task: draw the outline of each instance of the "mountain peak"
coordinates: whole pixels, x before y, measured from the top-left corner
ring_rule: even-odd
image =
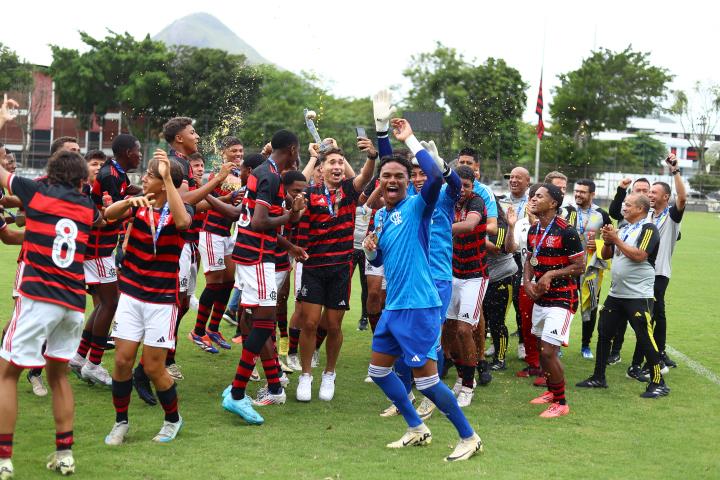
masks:
[[[243,40],[239,36],[213,15],[203,12],[199,12],[186,16],[174,21],[153,37],[154,40],[162,41],[167,45],[184,45],[202,48],[214,48],[224,50],[232,54],[244,54],[249,64],[272,64],[263,57],[251,46]]]

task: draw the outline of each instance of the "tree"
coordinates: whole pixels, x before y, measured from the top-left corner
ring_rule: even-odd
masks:
[[[33,81],[32,76],[32,66],[21,60],[15,52],[4,44],[0,43],[0,72],[3,72],[0,76],[0,91],[4,92],[11,91],[28,91],[32,86]]]
[[[592,52],[590,56],[583,61],[580,69],[558,76],[561,84],[554,92],[553,102],[550,108],[551,116],[558,125],[560,133],[572,137],[579,146],[586,144],[594,133],[610,129],[625,130],[628,117],[648,115],[655,110],[660,100],[664,98],[666,85],[674,77],[668,73],[667,69],[651,65],[649,61],[649,52],[635,52],[630,45],[625,50],[618,52],[602,49]]]
[[[660,141],[654,138],[650,133],[644,132],[640,132],[633,136],[622,141],[629,143],[631,156],[627,162],[623,162],[623,165],[630,164],[638,167],[642,166],[642,171],[653,170],[661,166],[664,159],[668,155],[667,147]]]
[[[703,174],[697,174],[688,180],[692,188],[706,194],[709,193],[720,191],[720,176],[707,174],[701,173]]]
[[[708,141],[714,133],[720,121],[720,84],[715,84],[696,82],[690,95],[681,90],[673,91],[674,102],[670,109],[671,113],[678,115],[684,131],[690,134],[688,140],[698,153],[698,171],[704,173],[706,169],[706,146]]]

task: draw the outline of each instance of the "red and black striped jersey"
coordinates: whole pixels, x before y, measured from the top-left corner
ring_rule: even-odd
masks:
[[[202,227],[202,231],[225,237],[229,237],[231,233],[232,221],[221,214],[212,208],[207,210],[205,220]],[[231,186],[226,183],[225,183],[213,191],[212,195],[217,198],[231,194],[234,190],[226,187]],[[215,177],[212,173],[209,178],[211,180]],[[239,178],[235,185],[239,186]]]
[[[480,220],[476,227],[469,233],[455,235],[453,239],[453,255],[452,259],[453,277],[461,279],[488,277],[486,261],[486,249],[485,244],[487,220],[487,212],[485,204],[480,196],[474,193],[469,199],[456,202],[454,223],[465,221],[469,215],[480,215]]]
[[[106,191],[113,203],[121,200],[126,196],[126,190],[130,183],[128,176],[119,164],[114,159],[108,159],[99,170],[91,189],[91,198],[98,209],[103,208],[103,197]],[[92,228],[86,252],[86,259],[102,258],[110,256],[116,247],[118,240],[118,235],[122,222],[116,221],[99,228]]]
[[[23,260],[26,265],[19,291],[25,296],[34,300],[52,303],[77,311],[85,311],[85,284],[83,262],[91,225],[100,219],[100,213],[94,206],[89,198],[77,189],[65,185],[49,184],[43,181],[35,181],[11,175],[9,181],[10,193],[17,196],[23,203],[26,216],[25,238],[23,244]]]
[[[199,186],[193,177],[193,173],[188,160],[185,155],[171,148],[168,153],[168,157],[172,160],[176,161],[183,167],[183,183],[187,184],[189,191],[196,190]],[[197,244],[199,241],[199,233],[202,228],[204,220],[204,212],[194,212],[193,219],[191,225],[188,229],[181,232],[181,235],[186,243],[193,243]]]
[[[536,256],[538,264],[533,267],[535,281],[540,279],[543,274],[551,270],[558,270],[569,266],[572,259],[584,255],[584,250],[577,230],[561,217],[557,215],[547,229],[543,229],[538,221],[529,228],[528,235],[528,255]],[[564,277],[553,279],[549,290],[535,302],[537,305],[550,307],[555,306],[566,308],[574,312],[577,307],[578,300],[577,289],[577,278]]]
[[[304,263],[304,268],[309,268],[346,263],[352,260],[356,209],[360,193],[355,191],[352,178],[343,180],[337,189],[328,189],[325,184],[311,186],[306,189],[307,206],[299,223],[298,243],[306,249],[309,257]]]
[[[149,303],[168,304],[177,303],[180,254],[185,242],[175,224],[172,214],[168,213],[161,230],[160,221],[163,209],[150,209],[143,207],[133,209],[130,217],[133,223],[119,278],[119,288],[121,292],[132,297]],[[156,252],[153,251],[153,238],[148,214],[154,215],[156,234],[160,231],[156,241]],[[185,204],[186,211],[192,216],[195,211],[194,207]]]
[[[271,218],[283,215],[283,209],[285,193],[276,164],[269,158],[249,175],[242,204],[243,210],[237,222],[237,235],[232,257],[234,262],[245,265],[252,265],[260,263],[274,263],[277,240],[278,228],[274,228],[262,231],[254,231],[251,222],[257,203],[265,205],[268,209],[268,214]]]

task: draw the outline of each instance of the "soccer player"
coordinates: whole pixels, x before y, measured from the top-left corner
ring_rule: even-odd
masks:
[[[447,461],[466,460],[482,449],[482,441],[469,424],[451,391],[439,378],[437,368],[437,344],[440,333],[440,298],[431,277],[428,255],[431,218],[441,189],[442,173],[429,153],[424,150],[413,134],[408,121],[401,119],[393,119],[394,134],[397,139],[406,143],[415,155],[420,166],[428,178],[419,194],[407,197],[407,187],[411,171],[411,164],[401,156],[384,157],[380,165],[380,185],[386,206],[376,213],[374,232],[366,238],[363,245],[367,258],[375,265],[384,264],[388,283],[386,306],[373,336],[371,361],[367,372],[398,409],[408,425],[408,430],[399,440],[388,444],[389,449],[416,445],[428,445],[432,439],[431,433],[412,406],[402,382],[392,370],[396,358],[403,354],[405,362],[412,368],[417,388],[444,413],[457,429],[461,438],[455,450],[447,457]],[[383,120],[375,111],[376,120]]]
[[[298,381],[296,396],[299,401],[310,401],[312,396],[312,381],[311,368],[312,356],[315,351],[317,331],[323,308],[327,311],[324,328],[327,332],[326,366],[323,372],[319,395],[320,400],[329,401],[334,397],[336,372],[335,368],[343,340],[341,327],[345,311],[349,311],[355,214],[359,196],[372,174],[378,154],[372,142],[366,138],[358,138],[357,147],[368,156],[358,176],[343,178],[346,160],[340,148],[330,148],[320,154],[318,159],[323,175],[323,182],[305,190],[307,206],[300,221],[298,239],[301,245],[306,248],[309,257],[303,265],[300,294],[297,298],[302,304],[300,347],[302,373]]]
[[[222,408],[238,415],[250,424],[261,424],[265,421],[254,409],[245,391],[257,357],[268,339],[275,330],[275,311],[277,296],[275,273],[275,243],[284,239],[278,237],[278,229],[289,222],[297,222],[305,205],[303,196],[297,196],[290,211],[283,209],[285,197],[279,173],[297,161],[300,142],[295,134],[282,129],[273,135],[271,142],[272,152],[269,158],[250,175],[237,225],[237,236],[232,257],[236,265],[236,280],[242,292],[241,306],[252,309],[252,327],[248,336],[244,338],[241,356],[232,384],[223,392]],[[284,403],[286,395],[280,381],[277,362],[271,361],[262,362],[268,384],[268,394],[277,397],[277,403]]]
[[[570,413],[566,400],[563,367],[558,355],[561,346],[567,346],[573,314],[577,306],[577,278],[584,270],[584,251],[577,231],[558,215],[563,199],[562,191],[551,184],[543,184],[530,200],[530,211],[539,219],[528,231],[528,252],[524,273],[524,289],[535,302],[532,313],[532,334],[540,339],[540,363],[545,375],[548,391],[530,402],[534,404],[551,404],[540,416],[544,418],[558,417]]]
[[[651,316],[653,305],[655,274],[654,264],[659,248],[660,236],[656,226],[647,219],[650,208],[650,201],[645,195],[631,194],[625,197],[623,213],[626,224],[618,231],[610,225],[603,227],[602,235],[605,242],[601,256],[613,259],[612,280],[610,291],[601,310],[598,334],[597,355],[595,370],[592,376],[575,386],[587,388],[607,388],[605,372],[611,339],[617,330],[618,323],[629,321],[635,332],[641,355],[648,359],[648,365],[651,373],[646,391],[640,395],[645,398],[655,398],[667,395],[669,390],[665,383],[660,370],[660,355],[651,333],[653,328]]]
[[[490,188],[480,182],[480,161],[477,154],[473,148],[463,148],[459,153],[457,160],[457,166],[469,166],[474,171],[473,191],[482,198],[487,210],[487,233],[493,235],[497,235],[497,207],[494,195]]]
[[[129,215],[133,221],[119,281],[120,295],[113,332],[116,344],[112,386],[113,404],[116,412],[115,423],[104,441],[108,445],[120,445],[125,441],[129,428],[128,409],[132,391],[133,366],[141,343],[144,373],[152,380],[165,414],[163,426],[152,441],[165,443],[174,440],[184,423],[178,411],[175,383],[166,370],[165,363],[167,352],[175,343],[178,308],[178,263],[184,242],[179,232],[190,227],[194,210],[191,206],[184,204],[177,189],[182,184],[184,173],[180,164],[169,159],[163,150],[157,149],[142,179],[144,196],[131,198],[114,203],[105,210],[105,218],[116,221]]]
[[[361,316],[359,320],[357,330],[362,331],[367,330],[369,325],[367,315],[367,310],[366,306],[368,293],[366,276],[365,271],[365,264],[366,260],[362,248],[362,243],[367,233],[371,215],[371,209],[359,203],[356,209],[352,262],[353,270],[357,269],[359,273],[358,277],[361,285]]]
[[[89,198],[80,192],[88,175],[87,162],[76,152],[60,151],[48,161],[46,182],[39,182],[14,176],[0,166],[0,185],[21,200],[25,208],[28,221],[25,233],[24,268],[14,315],[0,349],[0,471],[7,478],[12,476],[13,468],[11,460],[13,437],[18,412],[17,399],[17,381],[24,368],[46,368],[49,383],[53,396],[53,409],[56,431],[56,451],[50,456],[47,467],[66,475],[75,472],[75,462],[72,454],[74,410],[74,401],[71,387],[67,379],[67,363],[76,350],[84,319],[85,297],[82,261],[92,224],[102,224],[102,219]],[[44,343],[46,352],[41,352]]]
[[[59,137],[52,142],[50,148],[50,155],[51,157],[57,152],[61,150],[72,151],[70,152],[80,153],[80,147],[77,138],[68,136]]]
[[[119,233],[123,222],[109,221],[105,227],[91,230],[84,266],[86,285],[92,287],[97,302],[83,331],[81,343],[69,366],[83,379],[89,382],[107,386],[112,386],[112,379],[101,363],[104,352],[107,348],[107,336],[116,311],[119,297],[115,256]],[[141,146],[136,137],[128,134],[119,134],[112,142],[114,158],[109,159],[102,165],[91,187],[91,197],[97,208],[101,209],[121,200],[126,196],[137,193],[137,187],[132,187],[126,172],[136,169],[142,160]]]

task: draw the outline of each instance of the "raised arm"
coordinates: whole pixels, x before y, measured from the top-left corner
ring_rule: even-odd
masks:
[[[230,172],[236,166],[231,162],[224,162],[220,168],[220,172],[211,179],[205,184],[194,190],[189,190],[186,184],[184,183],[177,189],[183,202],[192,205],[194,205],[198,203],[222,184]]]
[[[392,155],[392,148],[389,137],[390,119],[396,109],[392,104],[392,96],[389,90],[385,89],[378,92],[372,97],[374,118],[375,122],[378,141],[378,149],[380,158],[387,156]]]
[[[677,165],[677,160],[674,154],[670,154],[667,158],[666,161],[670,167],[671,174],[674,176],[674,182],[676,194],[676,199],[675,208],[680,212],[684,212],[687,199],[687,194],[684,183],[682,180],[679,169]]]
[[[627,194],[627,189],[633,181],[629,178],[624,178],[619,184],[615,195],[608,208],[609,214],[612,218],[618,221],[623,219],[621,211],[622,211],[622,205]]]
[[[366,152],[367,158],[360,172],[353,180],[353,186],[356,192],[362,192],[364,188],[371,179],[375,166],[375,162],[379,155],[370,139],[364,138],[358,138],[357,146],[360,150]],[[348,161],[344,163],[348,166]]]
[[[173,217],[177,229],[182,230],[186,230],[191,226],[192,220],[192,216],[187,212],[182,198],[173,183],[171,175],[171,167],[170,162],[165,151],[158,148],[155,152],[154,157],[158,162],[158,170],[163,180],[166,192],[167,201],[169,206],[169,210]]]
[[[311,143],[308,148],[310,155],[309,159],[307,163],[302,172],[305,177],[307,182],[310,182],[313,177],[313,173],[316,167],[319,153],[319,145],[316,143]]]
[[[434,210],[440,191],[442,184],[442,172],[437,164],[435,159],[424,149],[413,133],[409,123],[404,119],[394,118],[392,122],[395,137],[400,141],[403,141],[412,152],[417,160],[420,167],[426,175],[427,179],[420,193],[427,206],[430,211]]]

